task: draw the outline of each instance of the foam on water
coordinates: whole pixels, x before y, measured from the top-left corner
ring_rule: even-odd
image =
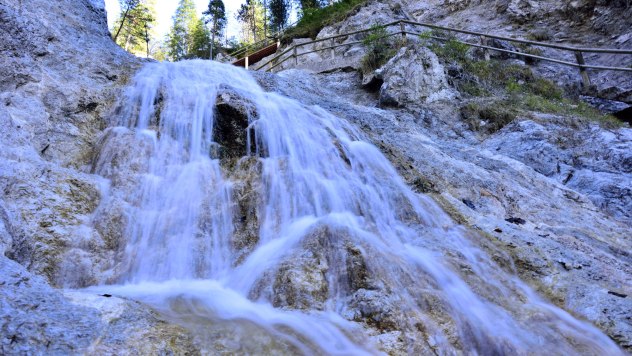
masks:
[[[334,253],[328,264],[329,299],[324,310],[291,310],[274,308],[266,293],[254,297],[253,291],[312,234],[322,228],[346,238],[361,250],[372,276],[396,292],[398,299],[407,309],[413,323],[421,321],[438,344],[439,353],[449,352],[448,337],[421,306],[422,290],[430,288],[444,299],[447,312],[456,327],[461,350],[470,354],[523,353],[545,350],[552,354],[594,353],[599,354],[619,354],[617,346],[595,327],[544,301],[519,279],[498,267],[475,243],[475,238],[453,223],[428,197],[411,192],[385,157],[354,126],[320,108],[306,105],[263,90],[245,70],[221,64],[198,61],[148,64],[133,80],[118,123],[150,138],[149,172],[143,176],[126,232],[127,242],[120,285],[98,286],[91,289],[137,299],[169,314],[176,299],[188,303],[189,310],[214,320],[247,320],[284,339],[303,353],[345,354],[379,353],[377,346],[369,341],[358,324],[346,320],[351,291],[341,275],[346,270],[344,256]],[[262,201],[258,245],[240,262],[230,242],[235,232],[231,182],[217,159],[212,159],[215,97],[225,85],[256,105],[256,115],[250,123],[256,145],[247,149],[262,163]],[[455,270],[448,257],[455,255],[470,266],[476,278],[466,279]],[[494,299],[480,290],[494,290]]]

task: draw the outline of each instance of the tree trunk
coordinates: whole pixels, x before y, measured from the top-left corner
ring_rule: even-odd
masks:
[[[114,37],[114,42],[116,42],[121,30],[122,29],[129,11],[130,9],[131,8],[127,7],[125,12],[121,21],[121,24],[118,29],[117,32]]]
[[[213,60],[213,49],[214,45],[216,28],[217,24],[217,19],[214,19],[213,23],[213,27],[211,31],[210,51],[210,55],[208,59]]]
[[[267,2],[268,1],[264,0],[264,36],[264,40],[268,39],[267,38]]]

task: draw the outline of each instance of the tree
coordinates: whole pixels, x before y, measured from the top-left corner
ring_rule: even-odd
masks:
[[[205,19],[205,23],[210,23],[211,25],[210,33],[211,37],[210,52],[209,58],[213,60],[213,49],[215,46],[215,39],[220,37],[220,35],[225,26],[227,21],[226,17],[224,4],[222,0],[210,0],[208,5],[208,9],[203,12]]]
[[[265,37],[265,35],[264,6],[260,0],[246,0],[245,4],[242,4],[236,16],[237,20],[242,23],[242,37],[244,42],[255,42]]]
[[[176,61],[190,57],[194,50],[193,36],[197,26],[199,25],[200,20],[196,13],[195,4],[193,0],[180,0],[180,1],[173,19],[173,24],[167,38],[168,54],[171,60]]]
[[[269,4],[270,16],[269,20],[270,26],[273,30],[278,31],[282,30],[285,26],[289,17],[290,8],[291,4],[288,0],[270,0]]]
[[[155,9],[153,0],[144,0],[138,2],[133,8],[122,9],[120,18],[115,23],[114,28],[117,28],[117,33],[115,36],[115,42],[127,51],[139,55],[143,55],[150,56],[150,42],[155,41],[154,25],[155,19]]]
[[[297,0],[299,6],[302,14],[308,13],[310,10],[315,9],[321,8],[321,4],[319,0]]]
[[[207,29],[203,20],[199,19],[195,26],[191,36],[192,43],[188,53],[187,52],[186,58],[209,58],[211,50],[211,39],[210,31]]]
[[[125,9],[123,10],[122,11],[122,15],[120,20],[120,24],[116,33],[113,38],[115,42],[116,42],[121,31],[128,18],[129,12],[134,9],[139,5],[140,1],[141,0],[120,0],[121,9]]]

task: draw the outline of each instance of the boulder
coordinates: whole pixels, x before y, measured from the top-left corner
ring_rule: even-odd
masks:
[[[449,101],[457,97],[457,92],[449,86],[445,69],[440,63],[436,55],[427,48],[419,46],[402,47],[396,55],[381,68],[376,71],[376,76],[380,78],[383,82],[379,91],[379,100],[381,106],[417,106],[438,101]]]

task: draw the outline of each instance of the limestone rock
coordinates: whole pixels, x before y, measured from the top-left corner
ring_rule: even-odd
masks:
[[[43,278],[31,274],[18,264],[0,255],[0,283],[2,290],[0,301],[0,352],[5,355],[38,354],[107,353],[144,354],[196,354],[197,350],[192,341],[192,336],[180,327],[170,324],[159,318],[155,312],[137,303],[114,297],[107,297],[88,292],[70,291],[63,292],[51,288]]]
[[[630,348],[632,333],[627,322],[632,300],[606,293],[613,288],[629,289],[629,273],[630,225],[622,208],[628,204],[626,196],[629,168],[628,129],[607,130],[571,118],[543,117],[536,122],[520,118],[482,143],[461,127],[457,120],[443,120],[443,107],[429,104],[422,108],[376,108],[364,103],[376,103],[377,99],[361,89],[361,78],[355,77],[356,85],[342,86],[330,84],[329,75],[337,78],[339,74],[310,75],[296,70],[281,77],[260,76],[259,80],[268,88],[335,113],[360,127],[393,163],[404,177],[421,177],[433,187],[431,196],[455,219],[481,233],[476,243],[489,243],[487,250],[500,266],[516,273],[539,292],[556,304],[594,323],[625,348]],[[376,338],[395,348],[402,344],[393,332],[411,332],[398,326],[386,333],[375,331]],[[356,317],[357,308],[352,308],[347,318],[361,322],[369,322],[363,316]],[[573,186],[573,176],[564,184],[572,168],[580,177]],[[518,225],[505,220],[517,216],[526,222]],[[376,297],[377,306],[386,301],[388,296]],[[434,301],[432,310],[440,310],[441,303]],[[579,166],[590,174],[582,177]],[[435,336],[428,336],[424,339],[439,341]],[[441,329],[451,329],[448,323]],[[558,262],[563,255],[564,265]],[[426,335],[435,335],[429,330]]]
[[[0,126],[2,133],[0,137],[0,188],[3,192],[3,223],[11,237],[6,249],[6,254],[58,284],[64,284],[60,275],[60,263],[65,252],[77,246],[90,235],[99,240],[98,233],[85,226],[101,199],[100,192],[103,181],[78,169],[90,163],[93,147],[111,109],[111,105],[126,79],[139,66],[139,61],[114,44],[109,35],[102,1],[75,0],[52,4],[46,1],[19,1],[9,0],[0,4],[0,44],[3,55],[0,59]]]
[[[527,0],[513,0],[509,2],[507,7],[507,11],[510,17],[515,21],[519,23],[524,23],[532,20],[536,18],[540,13],[540,7],[537,1]]]
[[[452,100],[458,95],[448,84],[444,67],[440,64],[436,55],[424,47],[414,46],[410,47],[404,47],[386,64],[377,71],[377,75],[382,78],[383,82],[379,92],[380,104],[384,106],[404,106],[408,105],[415,106],[438,101],[447,101]]]
[[[247,155],[247,148],[251,148],[254,152],[256,149],[254,130],[248,128],[250,122],[256,118],[256,108],[254,104],[240,96],[239,94],[229,88],[226,88],[218,93],[215,109],[216,115],[215,123],[213,127],[213,139],[219,146],[218,158],[224,161],[237,159]]]

